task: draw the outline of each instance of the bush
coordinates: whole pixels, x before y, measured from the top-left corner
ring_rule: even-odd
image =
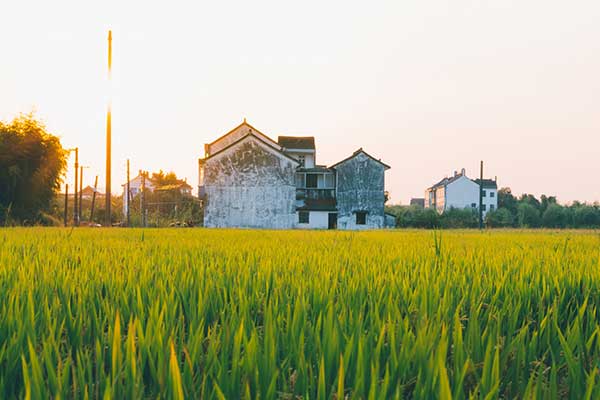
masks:
[[[477,228],[479,225],[479,218],[477,210],[471,208],[461,209],[455,208],[451,208],[445,211],[441,216],[440,222],[443,228]]]
[[[485,222],[487,227],[496,228],[503,228],[510,227],[514,226],[515,219],[512,213],[506,208],[502,207],[494,211],[491,211],[486,214]]]
[[[521,203],[518,207],[518,220],[519,226],[524,227],[530,227],[532,228],[540,226],[541,220],[539,211],[532,205],[528,203]]]

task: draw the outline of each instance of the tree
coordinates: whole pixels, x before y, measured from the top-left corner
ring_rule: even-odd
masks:
[[[518,205],[517,213],[518,217],[518,222],[521,227],[531,227],[529,228],[539,227],[540,223],[540,215],[538,210],[534,206],[530,204],[525,202]]]
[[[512,227],[515,220],[513,214],[506,208],[503,207],[496,210],[488,212],[486,215],[486,226],[493,228],[497,228]]]
[[[555,203],[550,203],[542,215],[542,226],[550,228],[562,228],[566,227],[567,223],[567,216],[563,207]],[[542,195],[542,200],[544,197]]]
[[[600,223],[600,211],[596,207],[585,204],[573,207],[574,210],[573,215],[573,225],[578,228],[590,228],[597,227]]]
[[[440,222],[441,226],[445,228],[474,228],[479,226],[479,215],[477,210],[471,208],[463,209],[453,208],[448,209],[441,215]]]
[[[62,181],[62,175],[66,167],[66,160],[67,152],[62,148],[59,138],[47,132],[45,126],[39,121],[34,118],[32,114],[19,116],[9,123],[0,122],[0,223],[6,224],[8,220],[13,219],[20,223],[28,224],[44,222],[55,192],[59,189]]]

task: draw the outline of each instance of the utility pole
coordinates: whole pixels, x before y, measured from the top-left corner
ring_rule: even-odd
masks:
[[[109,98],[107,113],[106,128],[106,205],[105,207],[106,211],[106,217],[105,222],[106,226],[112,226],[111,219],[111,102]],[[110,87],[111,76],[112,54],[112,31],[109,29],[108,36],[108,77],[109,85]]]
[[[68,184],[65,184],[65,189],[64,208],[64,226],[66,227],[68,223]]]
[[[74,203],[73,224],[76,226],[80,225],[79,224],[79,216],[78,197],[77,188],[79,183],[78,180],[78,172],[79,168],[78,155],[78,147],[76,147],[75,150],[75,174],[74,197]]]
[[[146,176],[144,171],[140,171],[141,173],[142,184],[141,189],[141,212],[142,226],[145,227],[146,225],[145,203],[145,178]]]
[[[125,198],[126,204],[126,219],[127,227],[130,227],[130,161],[131,160],[127,159],[127,175],[126,194]]]
[[[479,228],[483,230],[483,211],[482,207],[483,203],[483,161],[484,160],[480,161],[480,172],[479,193]]]
[[[83,166],[80,166],[79,187],[79,205],[78,214],[81,222],[82,216],[82,195],[83,189],[82,185],[83,181]]]
[[[90,223],[93,223],[94,210],[96,195],[97,190],[98,176],[96,175],[95,179],[93,195],[92,194],[92,199],[90,217]]]

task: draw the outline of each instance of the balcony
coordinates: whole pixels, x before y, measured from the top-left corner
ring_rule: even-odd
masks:
[[[328,189],[306,188],[296,188],[296,200],[334,200],[336,197],[335,189]]]

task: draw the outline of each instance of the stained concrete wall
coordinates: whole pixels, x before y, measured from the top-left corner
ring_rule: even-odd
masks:
[[[338,219],[338,229],[364,229],[383,228],[385,224],[384,203],[385,199],[384,190],[384,178],[385,166],[361,152],[334,167],[337,172],[337,197]],[[356,211],[367,211],[366,225],[356,225]]]
[[[264,228],[292,228],[296,226],[297,216],[295,208],[296,196],[296,189],[294,180],[297,163],[277,152],[253,136],[249,136],[243,141],[215,156],[206,160],[202,167],[204,171],[204,186],[206,195],[204,223],[206,227],[241,227]]]
[[[279,148],[279,145],[265,135],[259,132],[254,129],[249,125],[247,123],[243,123],[235,129],[229,133],[212,144],[208,145],[208,155],[211,155],[223,149],[247,135],[251,133],[259,137],[265,141],[273,145],[274,147]]]

